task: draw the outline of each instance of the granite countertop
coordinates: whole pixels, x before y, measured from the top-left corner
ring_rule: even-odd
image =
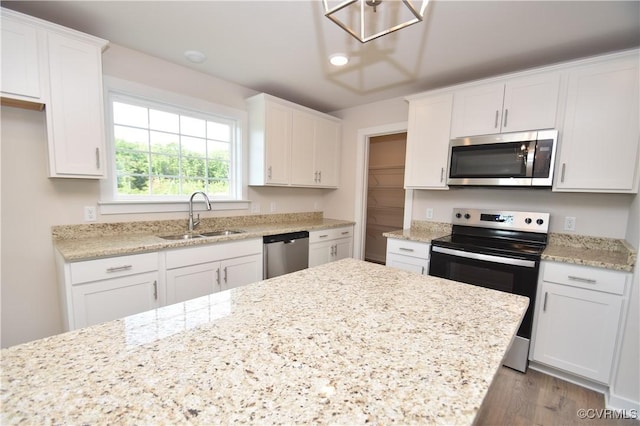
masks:
[[[118,320],[1,350],[1,424],[214,424],[245,423],[264,424],[471,424],[484,398],[526,310],[529,299],[520,296],[403,271],[353,259],[346,259]]]
[[[222,229],[240,231],[241,233],[213,237],[184,240],[165,240],[159,236],[185,234],[186,220],[136,222],[57,226],[53,228],[53,236],[55,247],[66,261],[78,261],[96,258],[150,252],[166,249],[248,239],[289,232],[308,231],[354,225],[352,221],[323,218],[321,213],[287,214],[214,218],[203,219],[194,234]]]
[[[590,266],[623,271],[632,272],[637,259],[637,251],[623,239],[617,239],[576,235],[572,234],[550,233],[547,246],[541,257],[542,260],[546,260]],[[385,237],[429,243],[434,239],[451,234],[451,224],[433,222],[413,221],[410,229],[404,229],[383,233]]]

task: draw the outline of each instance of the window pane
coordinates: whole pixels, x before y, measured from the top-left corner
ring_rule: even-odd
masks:
[[[218,123],[210,121],[207,121],[207,137],[210,139],[214,139],[225,142],[231,142],[231,128],[228,124],[222,123]]]
[[[179,139],[178,135],[169,133],[160,132],[156,132],[152,131],[150,133],[151,145],[150,143],[151,151],[157,153],[168,154],[177,156],[180,154]]]
[[[206,137],[205,120],[188,117],[184,116],[180,116],[180,132],[185,135],[195,136],[200,137]]]
[[[229,182],[226,180],[209,180],[209,193],[215,195],[230,195],[230,191]]]
[[[227,179],[229,176],[229,163],[222,161],[214,161],[208,161],[208,178],[223,178]]]
[[[149,111],[150,128],[154,130],[159,130],[174,133],[179,133],[180,130],[179,125],[179,115],[177,114],[162,111],[151,109]]]
[[[155,176],[169,176],[178,177],[180,173],[179,162],[179,158],[176,156],[163,155],[157,154],[151,155],[151,174]]]
[[[206,157],[206,140],[199,138],[187,137],[183,136],[181,139],[181,147],[183,156],[189,156]]]
[[[148,132],[145,130],[136,129],[122,126],[114,126],[114,135],[116,150],[122,149],[144,151],[148,151]]]
[[[205,177],[205,163],[206,163],[204,158],[182,158],[182,175],[186,177]]]
[[[205,186],[205,180],[203,179],[187,179],[183,181],[183,193],[188,194],[190,194],[196,191],[205,191],[206,187]]]
[[[131,195],[147,195],[148,193],[149,184],[148,177],[146,176],[122,175],[124,176],[118,176],[117,180],[118,190],[118,194]]]
[[[134,126],[144,128],[148,127],[148,112],[147,108],[127,104],[118,102],[113,102],[113,119],[115,124],[120,124]]]
[[[151,189],[151,195],[175,195],[180,193],[180,179],[176,177],[176,178],[156,176],[152,178]]]
[[[218,142],[209,140],[207,141],[208,145],[208,157],[211,158],[223,160],[230,160],[230,144],[223,142]]]
[[[149,155],[141,152],[121,151],[116,151],[116,169],[118,174],[143,174],[147,175],[149,172]]]

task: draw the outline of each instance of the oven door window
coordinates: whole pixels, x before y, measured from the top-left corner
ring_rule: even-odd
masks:
[[[512,143],[495,143],[497,144],[455,146],[451,148],[451,157],[450,178],[524,178],[531,177],[533,165],[528,163],[528,154],[531,145],[532,150],[536,142],[514,142]]]

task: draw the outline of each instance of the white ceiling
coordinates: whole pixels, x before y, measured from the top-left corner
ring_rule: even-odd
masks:
[[[2,1],[2,6],[104,38],[114,43],[193,68],[231,82],[327,112],[423,91],[456,83],[640,45],[640,1],[470,1],[432,0],[428,7],[426,21],[362,45],[324,16],[322,2],[305,0],[293,1],[236,1]],[[353,57],[347,68],[337,69],[328,64],[328,55],[344,51]],[[200,50],[209,58],[203,64],[190,64],[182,54],[188,49]]]

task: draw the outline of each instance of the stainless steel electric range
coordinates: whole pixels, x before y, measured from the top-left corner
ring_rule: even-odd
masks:
[[[525,296],[530,299],[530,304],[516,337],[504,361],[504,365],[525,373],[528,363],[528,356],[536,294],[540,259],[547,242],[550,213],[486,210],[455,208],[453,212],[451,235],[432,240],[429,273],[434,276]]]

